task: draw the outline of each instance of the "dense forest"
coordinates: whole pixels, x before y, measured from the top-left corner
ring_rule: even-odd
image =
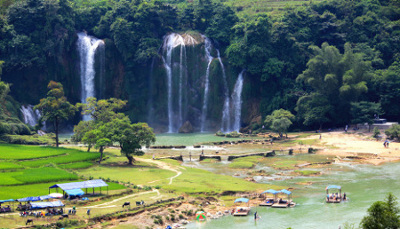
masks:
[[[400,121],[400,24],[400,0],[341,0],[317,2],[307,2],[301,6],[287,7],[280,15],[262,12],[242,14],[243,7],[231,7],[223,1],[213,0],[180,1],[164,0],[0,0],[0,60],[4,61],[2,80],[11,85],[10,95],[21,104],[37,104],[46,93],[46,86],[51,79],[63,83],[67,98],[74,103],[80,100],[81,87],[76,64],[78,57],[76,50],[77,33],[83,31],[105,41],[105,83],[101,97],[106,98],[115,97],[128,100],[128,107],[125,111],[133,121],[148,121],[149,103],[153,103],[149,80],[151,74],[163,74],[151,67],[161,61],[163,40],[168,33],[179,33],[202,34],[211,40],[227,69],[229,90],[234,87],[234,80],[229,80],[244,69],[243,103],[241,127],[257,129],[264,125],[261,121],[275,110],[282,108],[295,114],[294,128],[307,129],[333,127],[366,121],[359,117],[379,114],[391,121]],[[197,115],[200,106],[187,114],[187,119]],[[221,112],[216,101],[209,113]],[[8,103],[9,110],[17,111],[20,105],[14,101],[14,108]],[[211,125],[215,131],[218,125]],[[197,103],[201,103],[200,93]],[[166,96],[158,94],[159,99]],[[157,119],[164,119],[161,114]]]

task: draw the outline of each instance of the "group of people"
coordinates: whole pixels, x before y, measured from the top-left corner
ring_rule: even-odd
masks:
[[[332,193],[331,195],[327,194],[327,200],[334,200],[336,201],[341,199],[341,196],[337,193]],[[346,198],[346,193],[344,193],[343,196],[343,200],[346,200],[347,196]]]
[[[23,205],[20,203],[19,204],[17,207],[17,210],[22,211],[26,211],[31,209],[31,205],[29,201],[28,200],[27,204]]]
[[[385,140],[383,144],[385,148],[388,148],[389,147],[389,143],[391,143],[387,140]]]
[[[1,206],[1,203],[0,205],[0,213],[12,212],[11,211],[11,209],[9,205],[8,205],[4,207]]]
[[[24,217],[29,216],[33,216],[38,218],[39,217],[51,216],[58,215],[63,215],[64,213],[63,209],[62,208],[58,209],[53,209],[49,208],[48,207],[47,212],[43,210],[37,212],[29,211],[24,211],[20,212],[20,216]]]

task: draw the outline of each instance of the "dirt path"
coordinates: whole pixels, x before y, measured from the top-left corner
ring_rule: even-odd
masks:
[[[157,165],[159,168],[172,171],[178,174],[172,177],[168,178],[170,180],[169,184],[172,184],[174,178],[175,178],[181,175],[183,173],[178,169],[186,169],[182,167],[174,167],[169,164],[166,163],[158,160],[147,159],[139,158],[135,158],[135,160],[144,162],[148,163],[152,163]],[[149,182],[149,183],[153,183],[159,180],[157,180]]]
[[[111,201],[96,205],[92,206],[82,207],[85,208],[107,208],[114,207],[117,205],[110,205],[112,204],[122,200],[139,196],[152,193],[157,193],[157,195],[161,195],[160,194],[158,190],[152,190],[147,192],[137,193],[129,195],[116,199],[115,199]]]

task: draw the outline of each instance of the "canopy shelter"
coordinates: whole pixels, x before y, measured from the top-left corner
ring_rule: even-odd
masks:
[[[275,195],[281,192],[272,189],[268,189],[270,190],[267,190],[261,193],[262,194],[268,193],[271,194]]]
[[[94,193],[94,189],[98,187],[100,188],[100,194],[101,192],[101,187],[107,187],[107,195],[108,193],[108,184],[103,181],[104,180],[98,179],[96,180],[91,180],[79,182],[66,183],[60,184],[56,184],[50,187],[49,188],[49,194],[51,188],[60,188],[63,190],[63,195],[67,190],[80,189],[86,189],[86,195],[88,187],[93,189],[93,195]]]
[[[45,200],[53,198],[52,196],[48,195],[43,195],[45,196],[29,197],[17,199],[18,202],[32,202]]]
[[[13,202],[16,200],[12,199],[7,199],[9,200],[0,200],[0,204],[8,202]]]
[[[327,203],[340,203],[342,201],[341,186],[335,185],[330,185],[326,187],[326,191],[327,195],[326,200]],[[339,191],[339,195],[337,192],[334,195],[334,191],[338,191]],[[332,194],[330,196],[329,193],[331,191]],[[331,190],[334,190],[333,192]]]
[[[245,203],[248,203],[249,199],[245,198],[239,198],[235,200],[234,203],[243,203],[241,202]]]
[[[83,191],[80,189],[72,189],[70,190],[65,190],[66,193],[70,196],[81,196],[85,194],[84,191]]]
[[[279,192],[287,195],[288,196],[288,200],[290,203],[291,198],[291,194],[293,193],[285,189],[280,190]]]
[[[44,202],[32,203],[31,205],[31,209],[36,209],[53,208],[66,206],[59,200],[56,201],[50,202]]]
[[[13,202],[16,200],[12,199],[8,199],[6,200],[0,200],[0,213],[7,213],[13,211],[14,204],[12,204],[11,208],[9,204],[1,206],[3,205],[1,204]]]

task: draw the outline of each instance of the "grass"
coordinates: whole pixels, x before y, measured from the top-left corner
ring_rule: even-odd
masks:
[[[0,170],[11,170],[24,168],[20,165],[16,164],[12,162],[2,161],[0,161]]]
[[[65,155],[60,156],[51,158],[36,160],[29,160],[23,161],[18,164],[20,164],[27,167],[34,167],[32,168],[38,167],[52,163],[57,164],[65,164],[73,162],[86,161],[92,161],[97,159],[100,157],[100,153],[90,152],[84,152],[82,151],[69,149],[71,150]]]
[[[31,169],[27,169],[20,171],[3,173],[1,174],[0,185],[10,185],[27,184],[40,183],[54,181],[75,180],[79,178],[75,175],[62,170],[51,167],[43,167],[45,168]]]
[[[309,170],[296,170],[293,172],[297,173],[302,174],[300,175],[307,176],[316,175],[320,173],[319,171]]]
[[[57,149],[53,147],[31,146],[22,145],[0,144],[0,159],[15,160],[32,159],[48,157],[52,156],[56,156],[64,154],[71,152],[71,149],[61,148]]]
[[[36,196],[45,195],[49,193],[49,187],[55,184],[56,183],[67,183],[65,182],[54,182],[50,183],[30,184],[26,185],[6,186],[0,186],[0,199],[10,199],[10,198],[14,199],[32,196]],[[118,190],[125,189],[126,187],[122,185],[110,182],[106,184],[110,185],[109,186],[109,190]],[[95,191],[98,192],[100,188],[96,188]],[[56,191],[56,189],[52,189],[52,193]],[[105,186],[104,188],[103,186],[102,191],[106,190]]]
[[[179,176],[174,179],[172,185],[164,185],[162,189],[168,190],[175,191],[179,193],[198,194],[196,193],[221,193],[227,191],[251,191],[255,192],[272,188],[278,189],[282,187],[266,184],[259,184],[250,182],[237,178],[229,176],[223,175],[215,174],[211,172],[200,169],[190,168],[186,168],[186,170]]]
[[[101,177],[105,179],[116,180],[120,181],[134,183],[132,184],[150,185],[149,182],[156,181],[160,181],[156,183],[151,183],[151,185],[166,183],[168,180],[166,179],[176,175],[176,173],[168,170],[159,169],[151,164],[140,162],[136,162],[134,166],[112,166],[102,165],[94,166],[88,169],[80,170],[78,173],[87,177],[92,177],[97,178]]]
[[[241,161],[235,161],[229,164],[229,168],[242,169],[248,169],[253,168],[255,164],[251,162]]]
[[[90,162],[74,162],[76,163],[72,163],[59,165],[60,168],[65,169],[82,169],[91,167],[94,164]]]

